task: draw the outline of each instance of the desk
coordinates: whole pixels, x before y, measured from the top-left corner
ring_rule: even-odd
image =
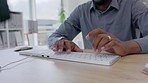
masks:
[[[105,66],[88,64],[72,62],[45,59],[30,57],[25,60],[20,62],[16,65],[10,65],[13,66],[11,69],[5,70],[1,72],[0,73],[0,83],[148,83],[148,76],[142,73],[141,73],[146,63],[148,63],[148,54],[144,55],[132,55],[121,58],[119,61],[112,66]],[[14,50],[13,49],[10,49],[6,50],[1,50],[0,53],[0,64],[1,66],[10,62],[18,60],[25,57],[26,56],[21,56],[17,53],[12,51]]]

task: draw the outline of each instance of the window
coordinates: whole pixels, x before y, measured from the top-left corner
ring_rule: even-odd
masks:
[[[8,0],[9,7],[11,11],[21,12],[23,13],[24,27],[24,32],[26,33],[28,32],[28,28],[26,27],[28,27],[27,23],[31,18],[31,11],[30,13],[31,7],[30,9],[31,5],[30,5],[31,3],[36,4],[31,6],[37,6],[35,7],[36,11],[35,9],[36,12],[35,12],[36,18],[38,22],[38,33],[39,31],[38,38],[38,44],[40,45],[47,44],[47,40],[48,36],[54,31],[50,32],[52,30],[50,29],[55,29],[55,27],[53,27],[53,24],[57,23],[59,18],[60,5],[61,1],[62,0],[33,0],[35,1],[29,0]],[[48,31],[46,32],[41,32],[43,31]],[[36,40],[37,39],[33,40],[36,41]],[[32,10],[33,11],[34,13],[34,10]],[[32,43],[34,43],[33,41]],[[25,39],[26,41],[26,38]]]
[[[37,12],[36,16],[37,14],[37,19],[49,19],[58,20],[58,18],[60,7],[60,0],[36,0],[36,14]]]
[[[58,26],[57,25],[59,17],[60,6],[61,0],[36,0],[36,16],[38,23],[38,45],[45,45],[47,44],[48,36],[52,34]]]
[[[29,19],[29,0],[8,0],[9,9],[12,11],[21,12],[23,13],[23,18],[25,19]]]

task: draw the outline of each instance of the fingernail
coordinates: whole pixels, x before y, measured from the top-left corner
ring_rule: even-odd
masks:
[[[87,34],[86,39],[89,40],[89,35],[88,36]]]
[[[100,53],[100,50],[96,49],[96,53]]]
[[[101,50],[104,51],[105,49],[105,47],[101,47]]]
[[[67,51],[68,54],[72,52],[71,51],[69,48]]]
[[[63,51],[60,49],[57,51],[60,53]]]
[[[52,49],[55,50],[57,49],[53,47]]]
[[[97,49],[95,50],[96,54],[99,54],[99,50]]]
[[[56,48],[51,48],[51,50],[56,51],[57,51]]]

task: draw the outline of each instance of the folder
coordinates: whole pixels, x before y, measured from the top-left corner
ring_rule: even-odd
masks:
[[[5,23],[4,22],[0,22],[0,29],[4,29],[5,27]]]
[[[3,49],[4,48],[3,45],[1,34],[1,31],[0,34],[0,49]]]
[[[16,45],[19,46],[23,45],[23,39],[20,31],[16,31],[13,33],[15,33]]]
[[[22,18],[22,13],[18,13],[17,15],[16,13],[16,19],[17,17],[16,22],[16,28],[23,28],[23,18],[22,20],[23,16]]]
[[[13,31],[11,32],[9,32],[9,38],[10,42],[9,40],[10,44],[10,47],[15,47],[16,45],[16,41],[15,32]]]
[[[15,14],[10,13],[10,19],[8,21],[8,28],[15,28],[15,19],[16,19],[14,15]]]
[[[1,32],[2,40],[4,49],[5,48],[7,48],[8,47],[7,36],[6,32],[4,31],[5,32]]]
[[[8,27],[11,28],[22,28],[23,26],[23,20],[22,13],[20,12],[11,12],[10,16],[12,17],[8,20]]]

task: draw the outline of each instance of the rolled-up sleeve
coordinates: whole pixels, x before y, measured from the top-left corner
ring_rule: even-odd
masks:
[[[62,38],[60,37],[65,38],[69,40],[73,40],[75,36],[79,33],[80,33],[81,29],[80,24],[80,17],[79,13],[80,13],[79,7],[77,7],[65,21],[59,28],[60,29],[57,29],[50,37],[49,35],[48,41],[49,48],[50,47],[58,40]]]
[[[133,2],[132,11],[133,24],[137,26],[142,34],[143,38],[135,39],[134,39],[139,45],[141,47],[142,53],[148,53],[148,7],[142,4],[144,3],[140,2],[138,1],[140,0],[137,0],[134,4]]]

